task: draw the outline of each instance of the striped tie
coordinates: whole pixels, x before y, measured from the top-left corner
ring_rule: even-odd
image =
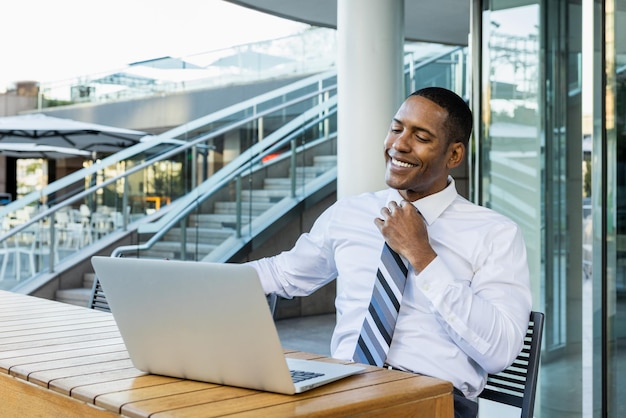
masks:
[[[386,357],[392,338],[406,281],[408,269],[400,256],[385,243],[381,257],[381,264],[377,272],[377,276],[369,308],[366,314],[353,359],[356,362],[380,366],[385,363]]]

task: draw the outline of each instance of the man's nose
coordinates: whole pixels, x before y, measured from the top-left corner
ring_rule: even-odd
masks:
[[[404,151],[408,149],[410,149],[409,141],[410,137],[411,136],[405,133],[403,133],[394,138],[392,146],[395,149],[400,151]]]

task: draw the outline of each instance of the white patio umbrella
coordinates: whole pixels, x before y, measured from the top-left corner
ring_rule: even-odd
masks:
[[[74,148],[58,147],[27,143],[6,143],[0,142],[0,155],[2,155],[17,158],[31,158],[54,159],[61,159],[75,157],[81,157],[90,158],[92,154],[88,151],[82,151]]]
[[[72,148],[76,150],[92,152],[115,152],[139,142],[148,133],[139,131],[54,117],[41,114],[30,114],[26,115],[0,117],[0,144],[13,143],[19,143],[36,144],[46,146]]]

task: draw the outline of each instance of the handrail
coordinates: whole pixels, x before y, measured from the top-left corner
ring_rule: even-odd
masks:
[[[278,149],[286,143],[300,131],[311,124],[319,122],[316,120],[305,125],[306,121],[323,111],[329,111],[332,107],[336,106],[337,100],[335,95],[326,101],[307,111],[274,132],[260,142],[247,149],[227,165],[213,175],[196,188],[199,194],[204,194],[216,188],[225,181],[238,175],[251,164],[256,164],[262,160],[262,158]],[[142,225],[138,231],[140,233],[151,233],[159,231],[167,224],[169,224],[169,213],[154,223]],[[183,208],[186,204],[195,200],[191,193],[177,200]],[[336,112],[336,108],[332,113]]]
[[[303,79],[269,92],[230,106],[181,125],[161,134],[152,136],[148,135],[142,138],[141,142],[102,159],[99,164],[94,164],[90,166],[69,174],[58,180],[45,186],[41,190],[32,192],[0,208],[0,218],[1,218],[32,203],[41,201],[43,196],[48,196],[82,180],[86,177],[94,174],[106,167],[117,163],[139,154],[159,145],[170,143],[176,143],[189,132],[211,123],[216,122],[227,116],[238,113],[249,108],[256,108],[260,103],[267,102],[291,92],[334,76],[335,72],[329,71]],[[282,104],[284,106],[316,96],[322,91],[326,91],[331,87],[327,87]],[[250,117],[247,121],[272,112],[282,107],[276,105],[274,108],[265,110]]]
[[[278,113],[311,99],[319,100],[331,96],[329,104],[305,111],[303,115],[294,116],[292,122],[278,127],[272,138],[288,135],[290,130],[297,131],[307,118],[327,110],[328,106],[336,104],[335,94],[336,84],[327,82],[335,75],[331,72],[301,80],[288,86],[190,122],[105,158],[46,187],[41,191],[31,193],[28,197],[2,209],[2,216],[26,205],[46,194],[52,193],[94,174],[127,158],[147,151],[154,146],[162,144],[173,144],[173,148],[146,158],[136,165],[130,167],[126,167],[125,171],[75,193],[61,201],[32,215],[28,220],[13,227],[0,236],[0,243],[34,226],[52,238],[47,245],[50,254],[56,254],[59,250],[54,239],[56,232],[55,216],[57,212],[119,181],[124,181],[124,190],[123,202],[128,202],[126,186],[128,177],[145,169],[156,163],[173,157],[222,135],[268,116]],[[183,196],[159,211],[158,216],[174,213],[188,205],[189,196],[194,196],[197,190]],[[223,118],[229,121],[225,125],[193,137],[185,141],[175,138],[186,136],[189,132],[214,122],[218,122]],[[245,155],[262,152],[264,146],[273,151],[271,141],[262,141],[246,151]],[[227,118],[233,113],[243,112],[250,108],[254,109],[250,116],[231,121]],[[124,208],[123,217],[123,231],[129,225],[127,212]],[[156,216],[147,216],[143,219],[133,223],[137,225],[151,221]],[[48,272],[54,272],[56,264],[51,255],[49,262]],[[266,99],[270,106],[259,111],[260,99]],[[306,91],[298,95],[292,94],[302,88]],[[45,271],[45,265],[40,265],[41,272]],[[275,100],[283,96],[289,96],[282,100]],[[33,271],[31,275],[36,276],[39,271]]]
[[[218,191],[223,186],[237,178],[246,170],[259,164],[264,157],[292,141],[300,132],[311,126],[327,119],[336,113],[336,97],[332,97],[327,101],[308,111],[296,120],[290,122],[290,126],[285,128],[286,136],[281,132],[276,132],[246,151],[213,176],[208,179],[195,189],[194,193],[188,194],[189,198],[180,200],[177,210],[171,210],[154,223],[142,224],[138,227],[137,233],[155,233],[146,243],[119,247],[112,252],[111,256],[116,257],[128,252],[132,252],[148,250],[166,234],[170,229],[176,225],[204,201]],[[293,154],[317,144],[314,141],[312,145],[305,145],[291,149]],[[302,119],[306,120],[318,114],[318,117],[304,124]],[[336,133],[322,139],[326,140],[336,137]],[[265,149],[259,153],[255,147]],[[321,116],[319,116],[321,111],[327,111]],[[293,130],[294,125],[300,129]],[[268,146],[262,142],[267,142],[271,145]]]
[[[16,226],[0,237],[0,242],[13,236],[50,215],[58,210],[78,201],[94,192],[129,176],[159,161],[165,160],[210,139],[232,130],[249,122],[294,104],[319,95],[321,93],[332,90],[336,86],[330,86],[320,90],[297,98],[243,119],[237,121],[196,138],[192,141],[186,142],[176,148],[158,155],[153,158],[146,160],[142,163],[127,170],[121,174],[82,191],[39,213],[23,224]],[[89,167],[71,174],[66,177],[79,173],[79,180],[104,168],[119,161],[118,159],[108,157]],[[158,136],[161,143],[170,139],[167,132]],[[296,128],[290,124],[279,128],[280,132]],[[150,147],[141,147],[140,151],[144,151]],[[7,212],[0,212],[0,216],[5,216]],[[257,150],[260,143],[252,147]],[[138,144],[133,147],[139,147],[144,144]],[[61,190],[58,186],[55,191]],[[134,151],[131,155],[138,153]],[[76,183],[73,181],[68,184]]]

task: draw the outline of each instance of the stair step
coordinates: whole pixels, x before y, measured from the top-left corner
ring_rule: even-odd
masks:
[[[264,179],[264,190],[290,190],[291,186],[291,179],[287,177],[288,178],[268,178]]]
[[[304,166],[296,167],[296,173],[299,178],[303,175],[310,175],[314,176],[327,170],[326,166],[320,165],[315,165],[311,166]]]
[[[208,228],[221,228],[226,227],[231,229],[235,227],[237,220],[236,214],[194,214],[190,216],[190,225],[197,225],[197,227]],[[250,218],[246,217],[242,217],[242,225],[247,225]]]
[[[180,242],[168,241],[160,241],[155,243],[151,250],[162,251],[169,252],[178,253],[182,250],[182,246]],[[214,245],[203,243],[195,243],[188,242],[186,245],[186,251],[189,252],[194,253],[197,251],[201,253],[208,253],[217,247]]]
[[[337,156],[335,155],[319,155],[313,157],[313,161],[315,166],[321,166],[323,165],[329,167],[333,167],[337,165]]]
[[[259,215],[272,207],[275,203],[267,202],[252,202],[252,204],[247,204],[241,205],[241,211],[244,216],[250,213],[253,215]],[[214,207],[214,214],[236,214],[237,208],[237,202],[223,201],[215,202]]]
[[[274,203],[279,201],[290,194],[290,184],[283,188],[282,187],[278,188],[256,189],[248,191],[242,193],[242,200],[244,201],[261,202]]]
[[[61,302],[80,306],[87,307],[89,306],[89,302],[91,295],[91,288],[76,288],[72,289],[61,289],[56,291],[55,298],[56,300]]]
[[[188,259],[201,259],[226,240],[234,235],[237,219],[236,211],[238,203],[231,201],[220,201],[213,204],[213,213],[197,214],[190,214],[188,218],[188,226],[185,232],[187,242],[186,253]],[[275,204],[291,194],[292,179],[288,177],[276,177],[263,179],[263,189],[246,190],[242,193],[241,216],[242,227],[245,227],[255,217],[272,208]],[[180,259],[181,250],[182,228],[172,228],[161,241],[154,245],[152,249],[142,252],[142,257],[148,257]],[[313,158],[314,166],[296,167],[296,186],[301,187],[304,183],[314,179],[331,168],[336,167],[337,160],[336,156],[321,155]]]
[[[228,238],[234,235],[235,231],[230,228],[204,228],[188,227],[186,230],[187,241],[192,242],[196,242],[196,240],[204,244],[211,244],[215,245],[219,244]],[[166,241],[176,241],[180,242],[182,238],[182,228],[173,228],[166,233],[163,239]]]

